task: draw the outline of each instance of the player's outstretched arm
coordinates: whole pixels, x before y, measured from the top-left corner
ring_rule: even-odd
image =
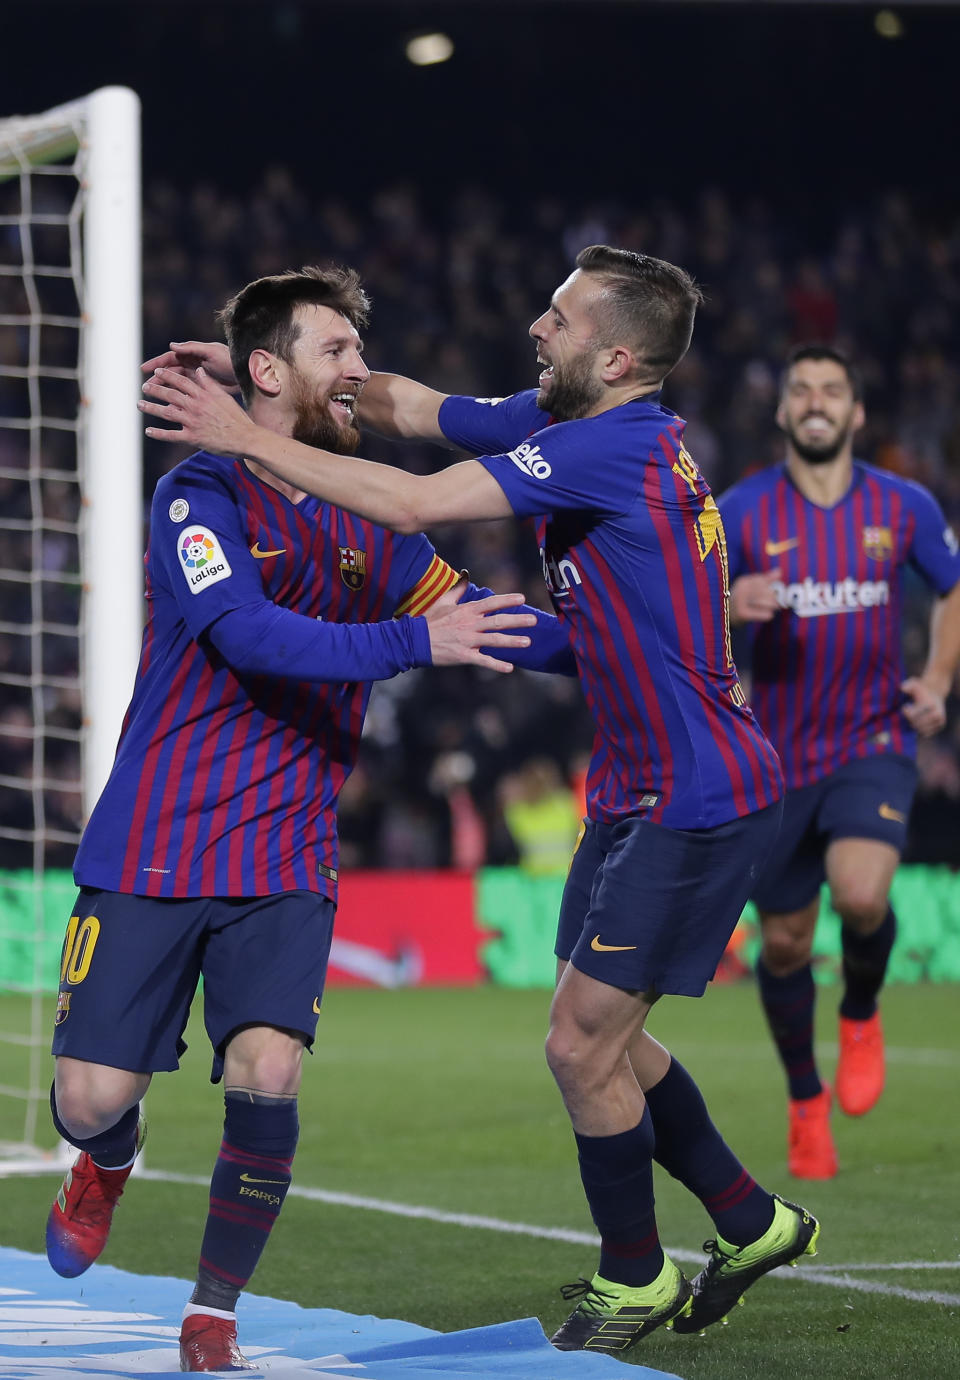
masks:
[[[392,467],[319,450],[260,427],[200,368],[194,377],[161,367],[143,386],[147,398],[138,404],[141,411],[173,425],[146,427],[146,434],[155,439],[191,444],[216,454],[244,457],[258,462],[277,477],[296,488],[401,533],[417,532],[435,523],[454,520],[474,521],[511,516],[513,511],[503,489],[480,463],[467,460],[431,476],[411,475]]]
[[[946,697],[953,685],[960,659],[960,583],[936,601],[931,612],[928,657],[921,676],[907,678],[900,687],[910,700],[903,708],[903,715],[921,737],[930,737],[940,731],[946,723]]]
[[[526,630],[537,623],[533,612],[523,609],[523,594],[516,593],[491,596],[476,602],[444,607],[419,618],[408,617],[372,623],[336,623],[308,618],[265,599],[229,610],[212,623],[204,634],[235,673],[321,683],[385,679],[417,666],[476,665],[506,673],[514,667],[491,653],[523,649],[531,644]]]
[[[439,410],[447,395],[408,378],[394,374],[373,372],[365,384],[359,397],[359,416],[364,425],[387,437],[425,440],[450,445],[439,425]]]

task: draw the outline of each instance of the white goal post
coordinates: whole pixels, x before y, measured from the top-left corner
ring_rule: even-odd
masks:
[[[136,409],[141,352],[140,113],[137,94],[123,87],[108,87],[38,115],[0,117],[0,1142],[0,1174],[36,1166],[45,1157],[37,1145],[55,1141],[45,1108],[51,1069],[49,1055],[59,946],[73,900],[65,877],[80,830],[109,773],[138,658],[142,624],[142,420]]]

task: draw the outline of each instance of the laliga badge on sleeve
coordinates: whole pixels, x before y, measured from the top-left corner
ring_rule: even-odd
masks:
[[[168,514],[171,521],[175,523],[181,523],[185,521],[189,514],[189,504],[184,498],[177,498],[171,502],[168,510]]]
[[[231,567],[215,534],[205,527],[197,526],[184,529],[177,538],[181,566],[191,592],[197,595],[202,589],[232,575]]]

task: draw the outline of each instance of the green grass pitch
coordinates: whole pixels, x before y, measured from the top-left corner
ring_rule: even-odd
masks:
[[[466,990],[332,990],[325,1001],[315,1055],[306,1066],[294,1186],[425,1209],[431,1217],[290,1196],[255,1280],[256,1291],[314,1306],[403,1318],[443,1331],[534,1315],[550,1333],[565,1313],[558,1286],[596,1268],[593,1247],[504,1229],[503,1222],[586,1233],[592,1230],[577,1176],[571,1134],[541,1056],[549,994],[486,988]],[[712,989],[704,1000],[667,999],[654,1010],[650,1027],[697,1076],[718,1124],[760,1182],[806,1204],[823,1222],[817,1283],[801,1269],[759,1282],[729,1322],[698,1339],[657,1332],[640,1344],[632,1359],[695,1380],[795,1376],[953,1380],[960,1372],[960,993],[955,986],[894,987],[884,995],[884,1016],[890,1053],[887,1091],[874,1113],[862,1120],[835,1119],[842,1173],[832,1182],[799,1184],[784,1172],[784,1090],[751,983]],[[221,1095],[209,1085],[205,1035],[196,1018],[181,1073],[157,1077],[148,1099],[147,1177],[131,1181],[104,1260],[128,1270],[192,1278],[205,1212],[207,1180],[219,1140]],[[0,1179],[0,1243],[39,1252],[54,1179]],[[699,1204],[658,1170],[658,1217],[666,1247],[693,1253],[712,1229]],[[834,1064],[836,988],[820,992],[817,1031],[827,1076]],[[22,1014],[22,1001],[0,997],[0,1026],[8,1030]],[[16,1049],[0,1045],[0,1082],[11,1082]],[[11,1134],[11,1104],[0,1098],[0,1139]],[[437,1220],[440,1213],[496,1220],[487,1226]]]

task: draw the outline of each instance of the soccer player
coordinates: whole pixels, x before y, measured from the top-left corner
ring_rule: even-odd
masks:
[[[683,421],[659,402],[660,383],[687,350],[700,291],[683,270],[658,259],[593,245],[530,329],[542,368],[538,388],[502,400],[448,397],[395,375],[375,375],[364,402],[364,418],[382,432],[443,440],[481,455],[425,477],[325,453],[311,469],[309,450],[257,428],[204,371],[192,379],[164,369],[147,385],[142,409],[182,428],[147,432],[253,456],[273,472],[405,532],[442,520],[533,516],[553,604],[568,633],[598,732],[587,785],[588,820],[564,893],[557,940],[558,976],[546,1053],[572,1122],[584,1189],[602,1241],[598,1271],[565,1294],[580,1301],[552,1340],[560,1348],[621,1352],[661,1323],[691,1332],[720,1319],[753,1282],[775,1266],[814,1252],[820,1224],[807,1212],[760,1188],[721,1138],[690,1075],[643,1029],[651,1007],[664,994],[702,996],[778,829],[782,783],[779,762],[746,703],[730,651],[725,537],[716,504],[683,442]],[[691,1286],[661,1248],[654,1212],[653,1157],[699,1197],[716,1225],[708,1263]]]
[[[235,1308],[285,1199],[298,1135],[297,1097],[303,1052],[314,1040],[333,926],[337,883],[336,798],[355,761],[371,681],[420,665],[474,664],[509,671],[508,655],[531,666],[568,668],[568,641],[551,616],[513,608],[522,596],[463,591],[460,578],[422,537],[398,537],[273,478],[260,465],[208,454],[189,458],[160,480],[153,500],[146,568],[148,615],[137,680],[111,774],[83,835],[74,867],[80,894],[66,936],[53,1047],[57,1068],[51,1104],[55,1128],[81,1151],[49,1214],[46,1249],[53,1268],[69,1278],[85,1271],[105,1246],[113,1211],[143,1139],[138,1107],[154,1072],[177,1068],[191,1001],[202,973],[206,1029],[214,1051],[212,1081],[224,1080],[225,1117],[195,1289],[184,1315],[179,1354],[186,1372],[249,1368],[237,1347]],[[366,320],[367,300],[353,271],[307,269],[249,283],[227,306],[222,317],[251,418],[275,433],[346,452],[357,445],[356,401],[368,376],[357,330]]]
[[[786,461],[737,484],[720,501],[728,542],[733,622],[754,624],[752,703],[780,755],[788,788],[780,837],[754,893],[762,928],[762,950],[757,967],[761,999],[787,1077],[789,1101],[788,1168],[798,1178],[831,1178],[838,1166],[829,1120],[832,1094],[818,1073],[813,1045],[814,987],[810,956],[823,879],[842,922],[843,979],[835,1092],[843,1112],[858,1117],[873,1108],[884,1086],[883,1036],[877,1002],[896,931],[888,892],[903,848],[915,780],[915,735],[931,736],[945,723],[944,703],[960,654],[960,556],[956,539],[933,496],[919,485],[854,460],[852,439],[865,420],[859,385],[847,357],[830,347],[808,345],[793,351],[784,375],[777,418],[786,438]],[[926,665],[921,675],[904,680],[901,647],[902,579],[908,565],[918,571],[940,597],[934,606]]]

